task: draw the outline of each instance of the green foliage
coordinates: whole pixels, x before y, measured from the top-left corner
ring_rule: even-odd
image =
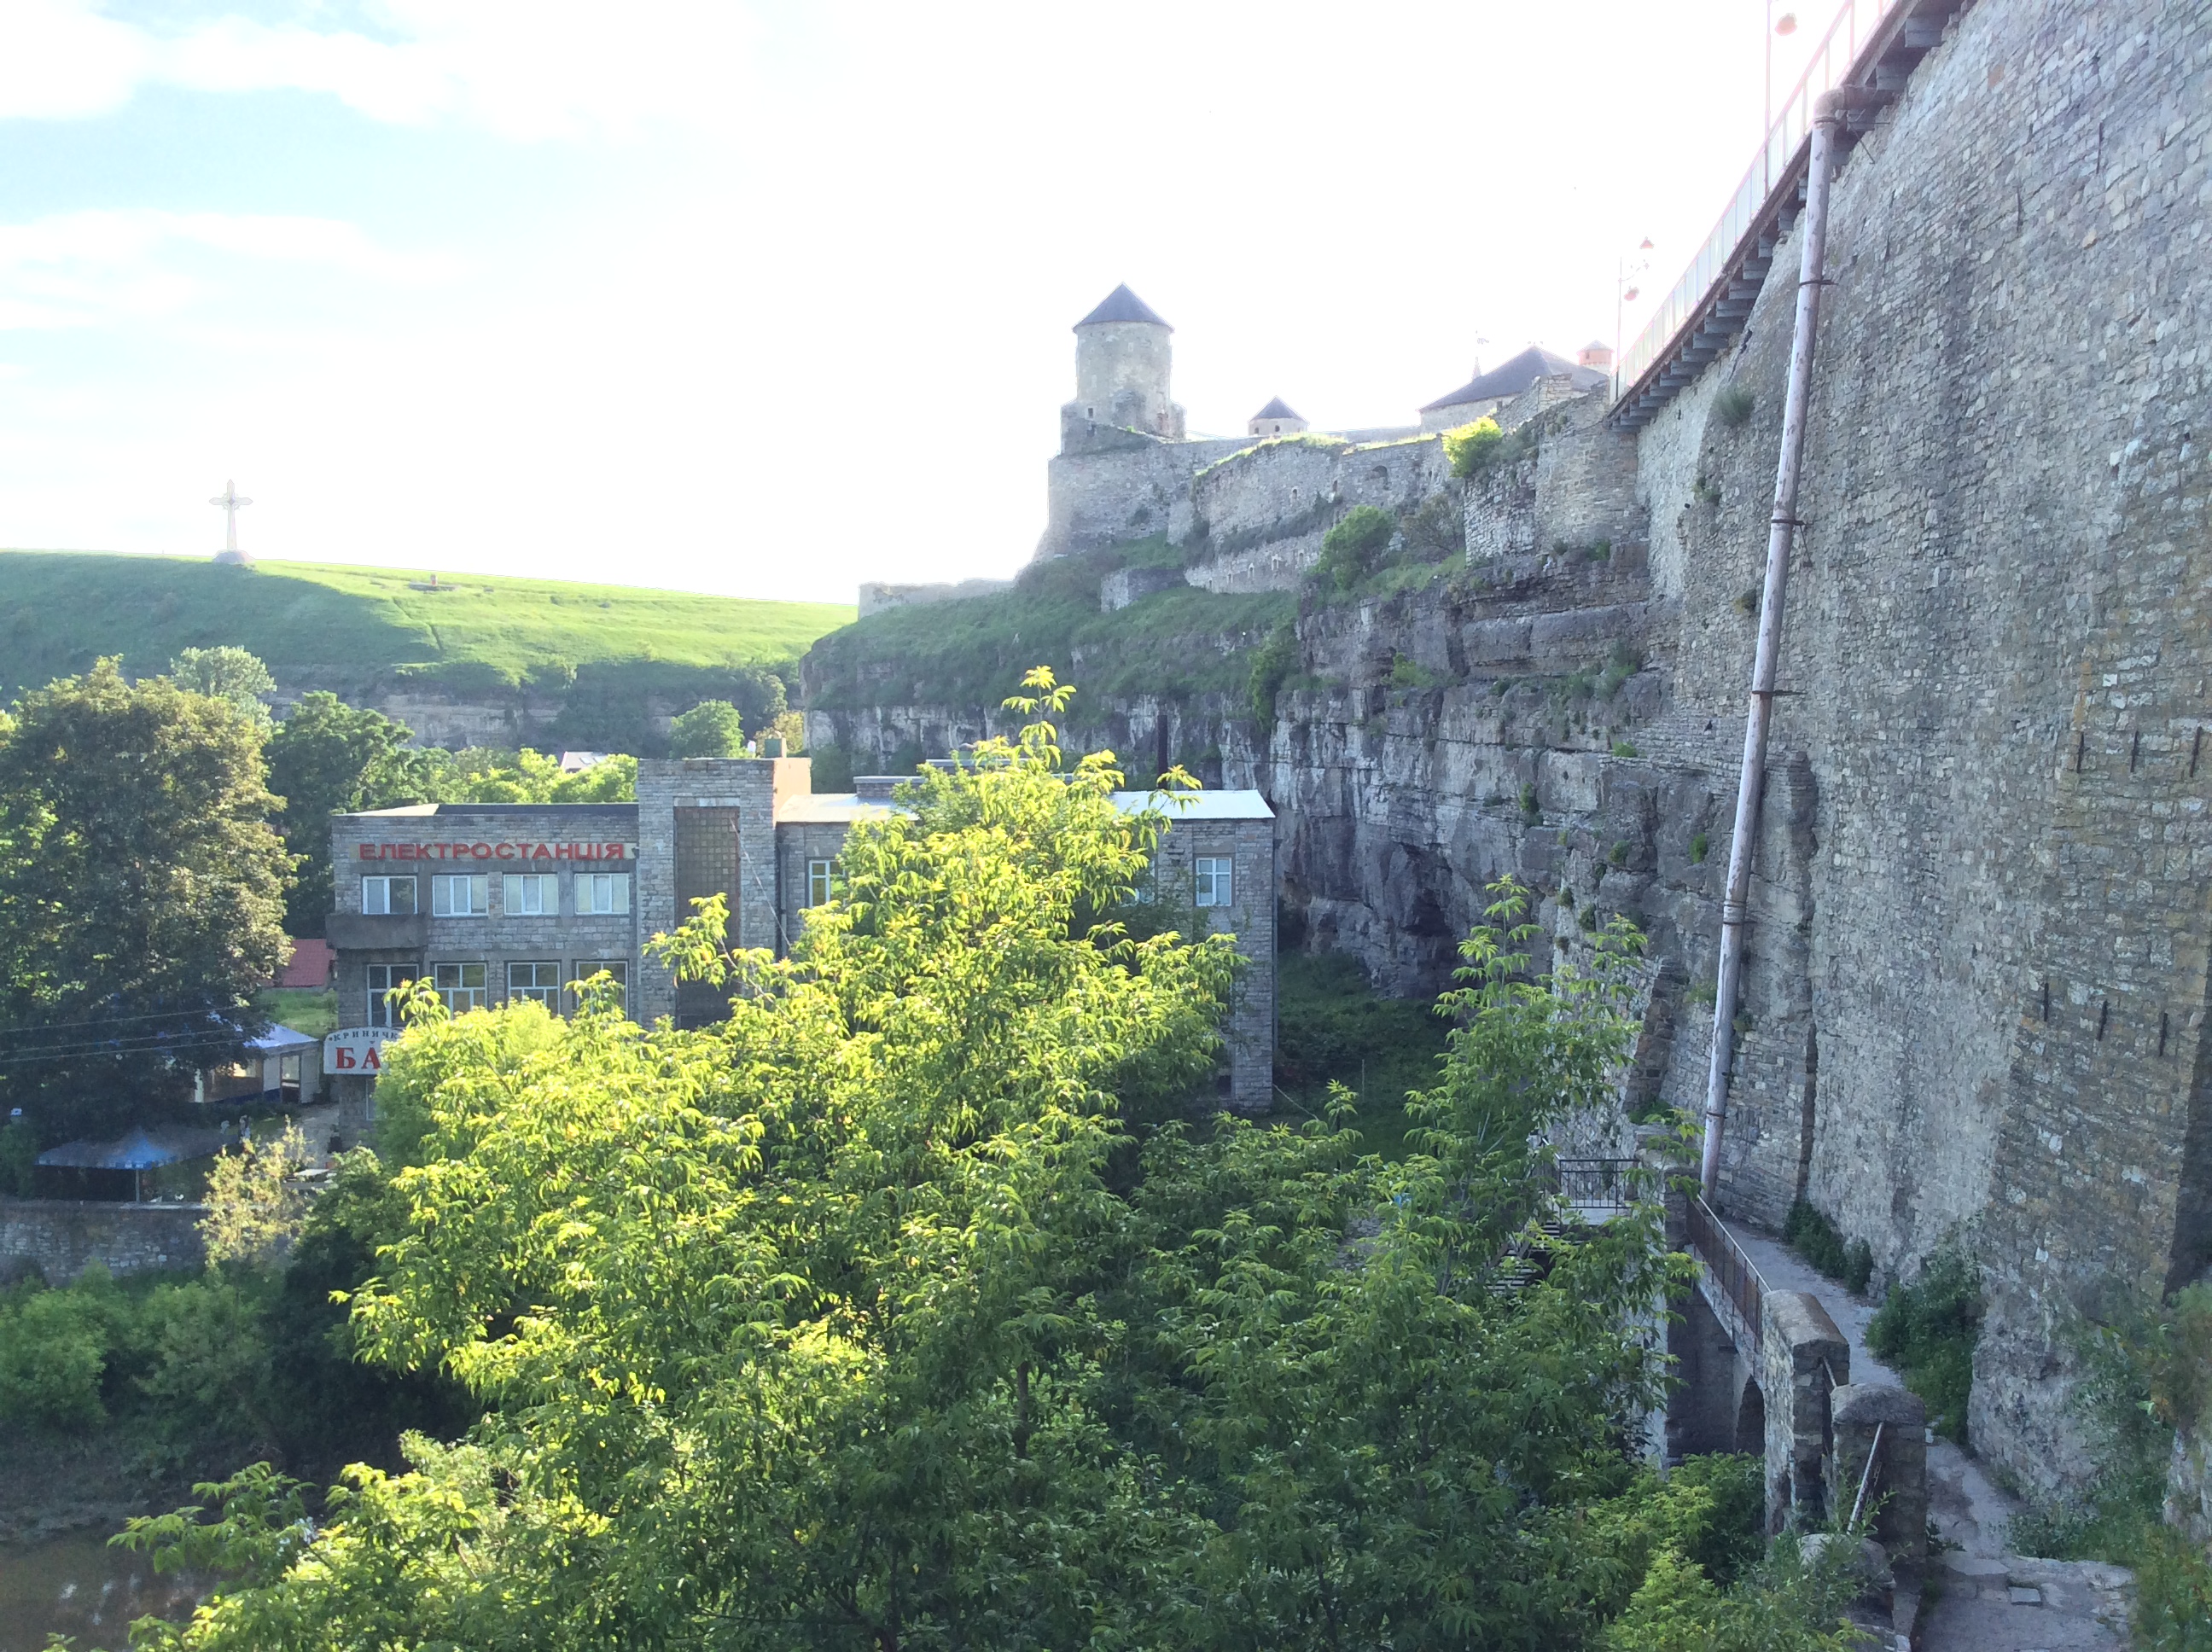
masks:
[[[1600,1643],[1605,1652],[1850,1652],[1866,1641],[1844,1614],[1862,1587],[1843,1562],[1849,1551],[1838,1544],[1819,1563],[1806,1564],[1794,1541],[1789,1540],[1726,1594],[1715,1588],[1700,1569],[1670,1545],[1659,1550],[1625,1613],[1607,1626]]]
[[[15,1120],[0,1127],[0,1196],[32,1197],[36,1160],[40,1146],[36,1128],[26,1121]]]
[[[1277,698],[1285,683],[1298,665],[1301,658],[1294,623],[1287,622],[1277,626],[1252,656],[1248,692],[1252,714],[1264,733],[1271,729],[1274,720]]]
[[[1278,954],[1276,1081],[1283,1091],[1316,1116],[1325,1111],[1333,1086],[1342,1086],[1357,1096],[1358,1124],[1366,1149],[1392,1158],[1403,1157],[1408,1096],[1433,1082],[1447,1045],[1447,1028],[1426,1000],[1383,999],[1374,993],[1357,961],[1342,954]]]
[[[2136,1597],[2131,1622],[2135,1645],[2139,1652],[2212,1652],[2212,1564],[2203,1547],[2175,1530],[2147,1523],[2127,1549],[2124,1563],[2136,1570]]]
[[[673,720],[669,739],[670,756],[680,757],[732,757],[743,755],[744,742],[744,719],[737,708],[726,701],[710,700],[702,701]]]
[[[1965,1250],[1954,1245],[1940,1248],[1923,1261],[1919,1275],[1911,1285],[1894,1284],[1868,1327],[1867,1343],[1873,1353],[1899,1369],[1907,1387],[1926,1401],[1931,1425],[1948,1437],[1966,1443],[1973,1358],[1983,1308],[1978,1266]]]
[[[106,1303],[92,1291],[62,1292],[38,1291],[0,1308],[0,1417],[14,1426],[82,1432],[105,1418],[101,1391],[112,1315]]]
[[[1709,840],[1707,833],[1700,832],[1692,836],[1689,847],[1689,857],[1692,864],[1703,864],[1709,852]]]
[[[1756,399],[1754,393],[1747,387],[1731,386],[1720,392],[1714,399],[1713,410],[1723,425],[1730,428],[1739,428],[1747,423],[1755,408]]]
[[[885,610],[821,640],[805,662],[811,710],[921,702],[984,714],[995,710],[1005,684],[1039,657],[1087,660],[1086,693],[1099,696],[1139,693],[1175,699],[1215,692],[1249,699],[1252,655],[1279,626],[1294,621],[1298,598],[1287,591],[1226,596],[1182,585],[1112,613],[1100,611],[1098,586],[1106,574],[1137,558],[1158,541],[1054,558],[1024,568],[1012,590],[956,602]],[[912,764],[889,762],[891,753],[857,755],[857,773],[910,772]]]
[[[1408,655],[1400,653],[1394,655],[1389,686],[1396,689],[1412,690],[1448,686],[1453,680],[1448,674],[1432,670]]]
[[[1351,590],[1380,566],[1381,559],[1398,530],[1396,518],[1390,513],[1371,505],[1353,506],[1323,537],[1321,554],[1310,573],[1310,577],[1323,586],[1343,591]]]
[[[374,1248],[396,1234],[403,1213],[371,1155],[356,1152],[342,1162],[336,1181],[314,1205],[282,1274],[223,1269],[192,1278],[142,1276],[118,1284],[96,1266],[67,1288],[20,1287],[0,1297],[0,1428],[92,1436],[103,1455],[169,1465],[269,1452],[327,1475],[350,1460],[392,1461],[401,1430],[422,1425],[453,1433],[475,1415],[435,1374],[400,1374],[355,1363],[345,1311],[331,1297],[355,1290],[375,1272]]]
[[[1425,562],[1439,562],[1465,557],[1466,531],[1463,507],[1455,489],[1430,495],[1401,520],[1400,526],[1409,552]]]
[[[1863,1238],[1847,1242],[1828,1217],[1802,1197],[1793,1204],[1785,1220],[1783,1237],[1803,1259],[1825,1275],[1844,1285],[1854,1294],[1863,1294],[1871,1277],[1873,1260],[1870,1246]]]
[[[1634,1327],[1649,1302],[1686,1283],[1648,1214],[1551,1244],[1536,1271],[1516,1249],[1549,1200],[1534,1140],[1559,1111],[1604,1099],[1631,1033],[1633,932],[1608,930],[1583,972],[1533,973],[1524,893],[1508,886],[1464,949],[1448,1061],[1413,1103],[1414,1153],[1396,1165],[1364,1157],[1335,1118],[1292,1130],[1235,1120],[1133,1132],[1130,1122],[1208,1085],[1235,960],[1224,940],[1133,939],[1090,916],[1122,908],[1170,815],[1116,811],[1110,762],[1062,765],[1053,729],[1066,693],[1046,674],[1019,697],[1024,736],[912,785],[912,813],[860,827],[844,851],[842,894],[812,916],[788,958],[726,952],[718,914],[705,912],[665,949],[734,993],[721,1026],[648,1029],[595,1010],[504,1037],[528,1007],[416,1023],[400,1042],[416,1158],[384,1185],[397,1224],[353,1310],[358,1345],[387,1366],[452,1372],[497,1414],[460,1445],[410,1440],[405,1474],[356,1467],[311,1531],[297,1488],[268,1474],[208,1486],[219,1518],[185,1515],[137,1528],[156,1562],[228,1568],[239,1580],[186,1628],[141,1627],[146,1646],[423,1645],[671,1648],[1158,1646],[1592,1645],[1665,1549],[1729,1570],[1747,1556],[1741,1468],[1656,1482],[1623,1449],[1620,1420],[1659,1398],[1666,1372]]]
[[[425,572],[266,561],[245,569],[214,566],[206,560],[9,550],[0,554],[0,617],[1,696],[92,666],[96,657],[120,655],[134,676],[155,672],[186,648],[232,645],[258,657],[289,682],[307,674],[359,701],[396,673],[476,694],[514,696],[524,687],[583,711],[610,693],[634,706],[611,738],[561,729],[564,743],[598,750],[651,750],[635,743],[647,694],[684,705],[714,694],[733,698],[720,682],[732,672],[789,660],[854,614],[850,604],[777,603],[630,587],[477,575],[442,580],[438,592],[411,590]]]
[[[282,888],[289,862],[269,819],[259,729],[222,701],[180,691],[164,678],[129,684],[109,660],[88,673],[25,695],[0,740],[0,1114],[19,1105],[44,1141],[112,1133],[128,1119],[183,1102],[195,1068],[236,1060],[261,1023],[249,1000],[276,969],[282,947]]]
[[[1519,806],[1525,820],[1532,823],[1540,818],[1537,789],[1533,782],[1522,784],[1518,797]]]
[[[304,695],[270,736],[266,749],[270,790],[286,801],[281,822],[286,849],[301,860],[295,883],[287,895],[286,932],[296,937],[320,937],[326,914],[333,909],[328,817],[332,813],[431,800],[410,782],[416,770],[399,759],[411,732],[373,709],[350,708],[326,690]]]
[[[1485,473],[1492,467],[1494,457],[1505,442],[1504,434],[1493,418],[1486,416],[1446,432],[1443,438],[1445,454],[1453,476],[1464,480]]]
[[[185,647],[170,663],[168,675],[180,689],[223,701],[240,715],[265,732],[271,721],[264,697],[274,693],[276,684],[262,660],[245,649],[223,645],[214,648]]]
[[[1643,669],[1644,661],[1641,652],[1625,642],[1616,643],[1595,685],[1595,691],[1597,697],[1607,701],[1613,699],[1628,680]]]

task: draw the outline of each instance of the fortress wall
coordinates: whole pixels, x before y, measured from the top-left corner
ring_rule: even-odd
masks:
[[[1974,1433],[1982,1447],[2033,1484],[2079,1471],[2053,1330],[2066,1310],[2123,1283],[2163,1283],[2204,1263],[2179,1214],[2212,1194],[2191,1153],[2207,1108],[2197,1068],[2205,1005],[2208,762],[2189,773],[2212,671],[2201,604],[2212,597],[2204,462],[2190,426],[2204,394],[2209,15],[2148,1],[2012,0],[1972,8],[1838,179],[1792,591],[1775,742],[1802,829],[1760,860],[1749,990],[1774,1018],[1759,1034],[1800,1049],[1794,1083],[1738,1087],[1729,1173],[1761,1215],[1776,1200],[1769,1144],[1798,1135],[1811,1091],[1807,1193],[1896,1271],[1970,1223],[1990,1272],[1991,1312],[1978,1363]],[[1754,623],[1735,600],[1759,575],[1795,289],[1795,243],[1784,247],[1741,345],[1642,438],[1656,584],[1683,580],[1676,702],[1740,718]],[[1753,390],[1758,411],[1741,431],[1701,418],[1700,402],[1730,383]],[[1720,501],[1676,501],[1702,475]]]
[[[1040,559],[1103,547],[1170,530],[1170,517],[1179,505],[1186,511],[1190,477],[1202,466],[1249,446],[1247,439],[1166,443],[1115,432],[1115,440],[1054,456],[1048,465],[1048,525],[1036,553]]]

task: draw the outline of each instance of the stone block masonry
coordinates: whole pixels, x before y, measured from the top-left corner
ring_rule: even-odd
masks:
[[[196,1270],[204,1263],[204,1248],[197,1225],[207,1212],[198,1204],[128,1204],[93,1201],[0,1200],[0,1285],[33,1274],[55,1288],[69,1284],[96,1260],[118,1276],[151,1272]]]

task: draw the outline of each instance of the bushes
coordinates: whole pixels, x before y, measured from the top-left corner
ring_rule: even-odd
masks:
[[[1379,559],[1396,532],[1396,519],[1389,512],[1370,505],[1354,507],[1325,534],[1321,555],[1312,571],[1316,580],[1341,591],[1350,589],[1379,566]]]
[[[1863,1293],[1870,1278],[1873,1263],[1870,1247],[1863,1238],[1847,1243],[1826,1216],[1802,1198],[1794,1204],[1785,1221],[1783,1238],[1806,1260],[1822,1273],[1845,1285],[1855,1294]]]
[[[1911,1285],[1893,1285],[1868,1327],[1867,1345],[1876,1356],[1899,1367],[1907,1387],[1928,1404],[1931,1425],[1949,1438],[1966,1443],[1973,1351],[1983,1309],[1978,1268],[1963,1250],[1948,1245],[1928,1258]]]
[[[1444,433],[1443,450],[1454,477],[1464,480],[1482,474],[1491,468],[1494,455],[1505,440],[1504,434],[1493,418],[1486,416]]]
[[[1261,726],[1263,741],[1274,720],[1277,698],[1282,687],[1299,661],[1300,656],[1294,624],[1287,623],[1275,628],[1253,657],[1248,686],[1249,702],[1255,720]]]
[[[1723,391],[1716,397],[1713,405],[1715,414],[1727,428],[1740,428],[1749,421],[1756,404],[1755,395],[1749,390],[1741,386],[1732,386]]]
[[[102,1389],[112,1332],[113,1290],[102,1272],[85,1290],[68,1291],[32,1291],[0,1309],[0,1418],[15,1427],[72,1432],[88,1431],[106,1418]]]

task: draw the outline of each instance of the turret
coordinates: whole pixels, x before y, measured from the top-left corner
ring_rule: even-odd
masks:
[[[1250,435],[1269,438],[1305,431],[1309,427],[1307,422],[1279,397],[1273,399],[1250,419],[1248,428]]]
[[[1077,340],[1077,397],[1062,409],[1063,452],[1121,438],[1129,430],[1166,440],[1182,440],[1184,434],[1184,415],[1170,397],[1171,326],[1122,284],[1073,327]]]

